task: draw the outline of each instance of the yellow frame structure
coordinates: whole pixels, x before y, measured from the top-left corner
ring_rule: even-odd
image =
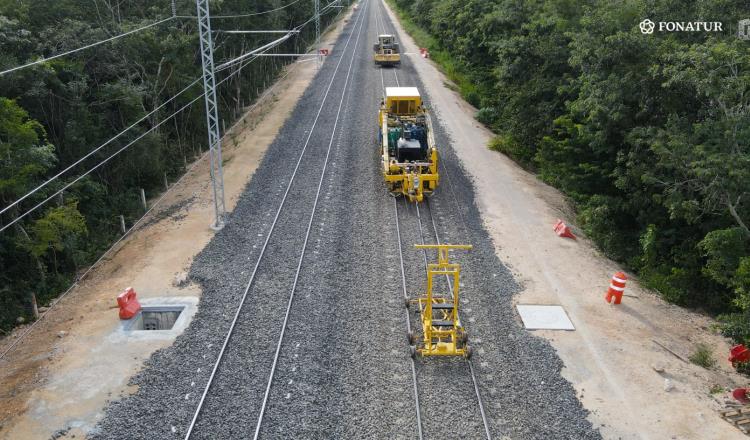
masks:
[[[413,352],[425,356],[459,356],[470,357],[471,351],[467,344],[467,337],[459,317],[459,294],[461,265],[449,262],[449,250],[458,249],[468,250],[472,249],[472,245],[459,245],[444,244],[440,245],[414,245],[418,249],[438,249],[438,262],[427,264],[427,286],[425,295],[410,301],[418,305],[421,319],[422,335],[421,339],[414,335],[410,335],[410,342],[415,344]],[[440,294],[433,293],[434,277],[446,275],[452,286],[452,296],[449,292]]]
[[[438,164],[438,152],[435,146],[432,123],[429,115],[422,106],[421,98],[415,88],[396,88],[400,89],[413,89],[416,93],[409,95],[392,96],[387,93],[380,109],[379,116],[382,162],[385,182],[390,192],[406,196],[410,202],[423,202],[425,195],[431,195],[437,187],[439,181]],[[428,134],[429,158],[426,162],[412,162],[400,163],[389,154],[388,141],[388,125],[392,124],[416,121],[417,116],[424,116],[426,121]]]

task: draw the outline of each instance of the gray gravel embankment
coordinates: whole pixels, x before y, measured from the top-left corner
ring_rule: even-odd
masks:
[[[184,435],[199,400],[281,199],[321,103],[328,83],[340,57],[344,67],[351,56],[353,44],[345,51],[344,46],[354,30],[354,18],[345,27],[333,52],[298,103],[290,118],[271,145],[230,217],[227,225],[196,258],[190,272],[191,279],[202,284],[203,292],[199,310],[191,325],[172,347],[158,351],[147,361],[144,370],[132,378],[131,384],[139,386],[137,393],[110,404],[104,418],[90,437],[98,439],[122,438],[173,439]],[[309,215],[319,172],[333,125],[335,113],[324,109],[320,117],[257,275],[223,363],[216,376],[216,384],[206,400],[204,414],[197,425],[195,438],[235,438],[247,435],[253,427],[265,383],[264,378],[269,368],[305,228],[301,220]],[[325,105],[339,101],[342,92],[344,76],[339,68]]]

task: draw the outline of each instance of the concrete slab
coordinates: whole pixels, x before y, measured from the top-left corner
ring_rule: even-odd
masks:
[[[541,329],[548,330],[576,330],[564,309],[558,305],[517,305],[516,307],[526,329],[533,330]]]

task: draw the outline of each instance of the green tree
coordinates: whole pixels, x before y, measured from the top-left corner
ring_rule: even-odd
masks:
[[[10,99],[0,97],[0,200],[6,205],[18,198],[36,184],[55,163],[54,146],[46,142],[43,128],[40,123],[29,118],[28,113]]]

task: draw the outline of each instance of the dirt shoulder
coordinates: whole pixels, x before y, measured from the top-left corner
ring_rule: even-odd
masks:
[[[174,301],[195,304],[201,293],[199,286],[177,282],[188,270],[195,256],[215,234],[209,227],[214,217],[207,159],[205,155],[184,178],[168,192],[141,227],[120,243],[95,270],[51,311],[48,315],[0,364],[0,438],[10,439],[82,437],[97,423],[107,402],[132,391],[127,386],[129,378],[141,369],[144,361],[155,351],[172,343],[175,337],[123,338],[115,300],[116,294],[131,285],[143,301]],[[289,65],[284,78],[237,122],[224,138],[224,177],[227,209],[231,210],[272,142],[316,72],[316,63],[305,60]],[[347,14],[322,37],[322,47],[331,47],[351,14]],[[0,353],[25,330],[20,328],[0,342]]]
[[[511,268],[524,290],[515,301],[526,304],[559,304],[565,308],[577,330],[568,332],[536,331],[537,336],[549,339],[566,365],[562,373],[576,388],[580,401],[591,413],[590,419],[606,438],[672,438],[676,439],[745,438],[739,431],[720,418],[716,412],[727,397],[725,392],[710,394],[713,386],[732,387],[747,382],[732,370],[726,359],[729,344],[712,329],[714,322],[709,318],[666,303],[631,277],[627,285],[627,295],[620,306],[609,306],[603,299],[612,274],[622,268],[600,254],[589,240],[580,237],[577,241],[556,237],[551,227],[559,217],[570,222],[570,210],[560,192],[544,184],[506,157],[486,148],[493,134],[474,119],[475,110],[445,84],[450,83],[432,61],[422,59],[414,42],[398,24],[399,38],[424,83],[438,117],[451,136],[454,148],[474,180],[479,208],[499,258]],[[684,361],[701,341],[713,348],[718,367],[708,370]],[[665,391],[665,380],[674,388]],[[677,356],[662,348],[660,344],[675,352]],[[388,14],[398,23],[391,9]]]

